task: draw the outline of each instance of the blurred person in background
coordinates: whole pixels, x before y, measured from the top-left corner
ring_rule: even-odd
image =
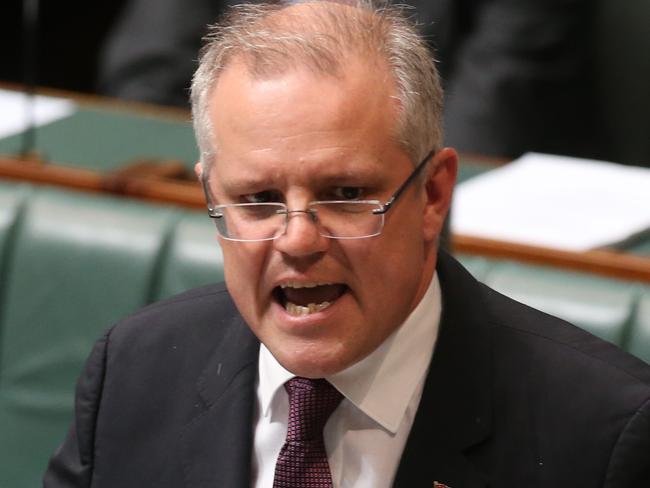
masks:
[[[406,3],[421,32],[436,51],[438,64],[446,94],[445,123],[447,142],[462,151],[502,157],[515,157],[527,151],[534,151],[591,157],[599,154],[599,138],[594,136],[593,98],[590,51],[595,3],[588,0],[411,0]],[[236,1],[192,0],[130,0],[106,45],[100,67],[99,86],[102,93],[123,98],[186,107],[191,76],[196,67],[197,53],[207,25]]]

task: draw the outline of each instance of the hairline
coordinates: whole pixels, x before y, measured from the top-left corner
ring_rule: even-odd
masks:
[[[394,134],[396,142],[402,146],[409,155],[414,167],[431,148],[438,150],[441,145],[441,94],[436,69],[432,66],[433,84],[433,101],[438,104],[430,110],[434,112],[432,128],[434,140],[430,147],[412,147],[408,132],[409,110],[413,111],[415,107],[405,107],[405,102],[418,102],[418,97],[409,98],[408,87],[400,86],[400,70],[406,68],[390,61],[390,56],[401,53],[395,45],[391,47],[370,45],[358,31],[347,37],[355,43],[334,47],[341,49],[342,58],[329,65],[317,62],[297,46],[275,65],[268,60],[278,60],[277,53],[269,53],[270,48],[262,48],[252,53],[246,51],[243,46],[228,47],[216,53],[210,51],[212,43],[208,44],[202,52],[201,63],[195,75],[192,86],[192,106],[195,130],[201,154],[201,163],[205,174],[209,171],[219,150],[214,146],[214,129],[210,115],[212,111],[214,91],[223,73],[238,62],[243,63],[252,79],[265,79],[271,75],[281,75],[297,69],[308,69],[318,76],[330,76],[341,79],[345,72],[346,63],[358,58],[369,59],[369,63],[378,63],[390,78],[393,86],[390,98],[398,101]],[[350,6],[359,9],[357,15],[368,15],[375,29],[371,35],[387,44],[390,36],[398,30],[403,34],[406,23],[398,24],[395,19],[404,19],[396,8],[384,9],[375,7],[372,2],[353,2]],[[253,20],[258,22],[258,27],[269,20],[271,16],[291,6],[286,4],[274,5],[261,5],[261,14]],[[313,9],[316,21],[323,21],[327,15],[343,15],[332,9]],[[343,29],[350,29],[350,20],[345,18],[342,27],[336,26],[330,33],[334,36],[344,37]],[[415,44],[422,50],[424,43],[416,33],[417,41],[412,38],[406,40]],[[261,67],[256,65],[255,55],[263,56],[266,63]],[[197,78],[205,85],[207,76],[207,87],[197,87]],[[218,66],[205,66],[218,60]],[[406,34],[413,33],[413,26],[409,24],[411,31]],[[425,110],[425,117],[432,114]],[[208,36],[207,41],[217,38]],[[390,15],[387,21],[386,12]]]

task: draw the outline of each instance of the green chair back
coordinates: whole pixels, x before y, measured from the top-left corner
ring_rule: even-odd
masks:
[[[17,229],[12,248],[5,256],[6,268],[2,275],[3,294],[0,300],[0,326],[2,333],[0,362],[0,487],[23,488],[38,486],[50,455],[63,437],[71,420],[74,383],[94,341],[106,327],[150,301],[158,260],[170,234],[175,217],[170,209],[136,204],[123,200],[48,190],[33,191]]]
[[[176,227],[168,247],[165,260],[161,265],[158,284],[153,299],[162,299],[189,289],[216,282],[223,281],[223,257],[219,246],[215,227],[208,217],[206,212],[187,213],[182,215]]]

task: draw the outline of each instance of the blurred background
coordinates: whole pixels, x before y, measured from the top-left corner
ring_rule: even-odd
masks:
[[[645,0],[519,0],[439,0],[434,2],[413,0],[411,12],[436,51],[447,95],[446,125],[448,143],[465,152],[512,158],[530,150],[644,165],[650,161],[650,57],[649,2]],[[1,28],[7,41],[1,45],[0,81],[23,82],[29,41],[23,20],[23,4],[38,4],[38,19],[33,31],[37,40],[33,58],[36,85],[171,105],[187,107],[187,90],[206,23],[213,22],[228,5],[238,2],[214,0],[137,0],[48,2],[4,0],[0,9]]]
[[[98,61],[98,55],[109,31],[114,25],[128,0],[88,2],[77,0],[63,2],[41,1],[39,5],[37,33],[38,37],[37,62],[38,66],[37,85],[90,93],[96,92]],[[23,82],[23,57],[27,34],[24,30],[23,17],[24,0],[4,0],[0,5],[0,25],[4,40],[0,45],[0,80],[14,82]]]

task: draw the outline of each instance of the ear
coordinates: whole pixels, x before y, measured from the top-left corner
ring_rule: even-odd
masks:
[[[457,174],[458,158],[456,151],[452,148],[444,148],[436,153],[429,167],[425,184],[425,195],[426,199],[424,211],[423,225],[425,240],[432,241],[436,240],[441,233],[445,218],[451,205],[452,196]]]
[[[194,171],[198,179],[200,180],[202,175],[202,171],[203,171],[201,162],[200,161],[196,163],[194,167]]]

